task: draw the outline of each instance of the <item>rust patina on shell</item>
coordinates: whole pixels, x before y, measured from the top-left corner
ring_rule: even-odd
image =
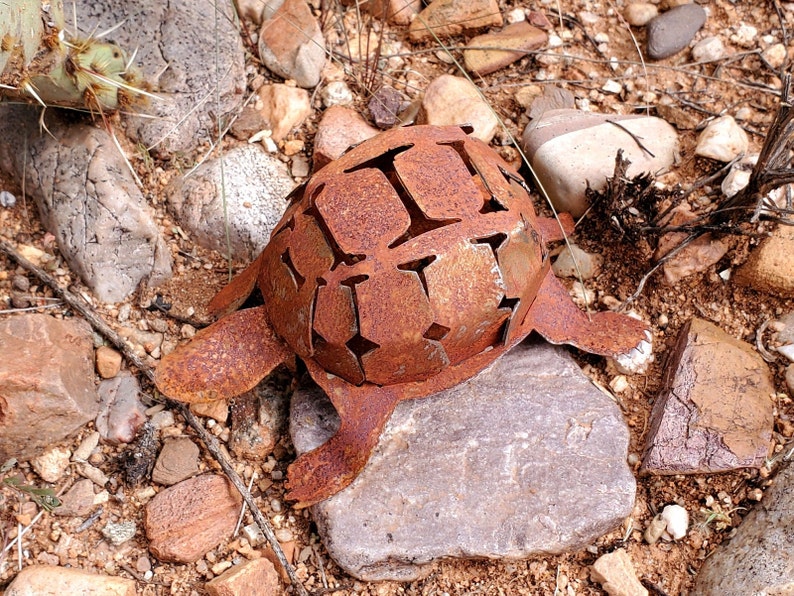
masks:
[[[646,326],[639,321],[607,311],[588,316],[578,309],[550,271],[546,242],[562,238],[561,223],[537,217],[520,176],[482,142],[466,135],[460,127],[421,126],[392,130],[362,144],[317,172],[291,195],[291,203],[261,256],[212,301],[215,311],[234,311],[258,284],[264,299],[264,306],[232,313],[197,335],[193,342],[162,359],[156,381],[163,393],[186,402],[223,398],[247,391],[276,366],[297,353],[317,383],[326,391],[340,414],[341,428],[326,444],[302,456],[289,468],[290,497],[307,506],[331,495],[350,483],[364,466],[396,402],[435,393],[470,378],[535,329],[551,342],[572,344],[590,352],[613,356],[628,353],[646,338]],[[570,232],[570,217],[559,220]]]

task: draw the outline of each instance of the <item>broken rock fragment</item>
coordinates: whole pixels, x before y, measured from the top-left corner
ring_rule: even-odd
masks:
[[[773,403],[771,397],[775,393],[767,365],[749,345],[730,336],[711,323],[694,317],[682,329],[669,359],[663,380],[663,386],[652,411],[649,434],[640,473],[659,474],[705,473],[721,472],[746,467],[760,467],[769,453],[773,424]]]

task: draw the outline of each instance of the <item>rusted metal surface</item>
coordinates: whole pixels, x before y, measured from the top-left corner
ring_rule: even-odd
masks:
[[[552,341],[568,342],[595,353],[614,355],[631,350],[644,338],[645,325],[610,312],[590,318],[576,307],[550,270],[546,244],[573,228],[570,216],[557,221],[538,219],[520,177],[495,152],[457,127],[418,126],[389,131],[360,145],[322,169],[291,195],[290,205],[261,256],[212,302],[214,310],[228,310],[242,303],[257,281],[266,305],[226,317],[208,329],[199,340],[164,360],[157,383],[170,396],[187,401],[240,394],[292,352],[303,358],[312,377],[329,394],[342,420],[340,432],[324,445],[300,457],[289,469],[289,496],[304,507],[328,497],[350,483],[366,463],[395,404],[402,399],[421,397],[450,387],[476,374],[535,329]]]

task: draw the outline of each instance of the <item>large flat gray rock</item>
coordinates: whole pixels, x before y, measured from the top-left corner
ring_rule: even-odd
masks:
[[[636,482],[626,463],[628,432],[618,407],[589,381],[565,350],[542,343],[521,344],[479,376],[459,386],[424,399],[402,402],[395,410],[367,467],[347,489],[311,508],[321,536],[334,560],[348,573],[363,580],[413,580],[427,573],[435,560],[444,557],[477,558],[520,558],[579,549],[620,524],[633,508]],[[295,392],[291,415],[291,432],[297,451],[305,453],[332,434],[338,421],[330,403],[317,388]]]

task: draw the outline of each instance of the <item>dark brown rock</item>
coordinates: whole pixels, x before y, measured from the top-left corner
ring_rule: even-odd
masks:
[[[376,126],[381,129],[387,129],[395,125],[398,121],[398,117],[403,99],[399,91],[389,86],[383,86],[375,93],[368,103],[370,114]]]
[[[99,402],[94,384],[93,338],[90,326],[81,319],[59,320],[44,314],[23,314],[0,321],[0,354],[14,355],[0,359],[0,462],[12,457],[24,460],[33,457],[54,443],[71,434],[96,417],[99,407]]]
[[[709,473],[726,471],[744,467],[760,467],[769,453],[772,437],[774,388],[767,365],[749,345],[730,336],[711,323],[694,317],[682,329],[667,364],[660,393],[656,400],[651,416],[649,433],[640,473],[662,474]]]
[[[368,581],[413,579],[427,572],[430,562],[443,557],[520,558],[581,548],[621,523],[634,507],[635,480],[626,463],[628,432],[618,407],[589,381],[570,356],[561,349],[542,343],[521,344],[474,379],[431,397],[400,402],[392,416],[368,465],[348,488],[313,507],[314,517],[329,553],[346,572]],[[291,432],[297,451],[304,452],[323,442],[339,423],[331,403],[308,390],[296,392],[292,399]]]
[[[189,479],[162,491],[147,504],[144,515],[144,525],[150,551],[161,561],[185,563],[195,562],[207,552],[231,536],[240,510],[241,496],[228,482],[224,476],[207,474]]]

